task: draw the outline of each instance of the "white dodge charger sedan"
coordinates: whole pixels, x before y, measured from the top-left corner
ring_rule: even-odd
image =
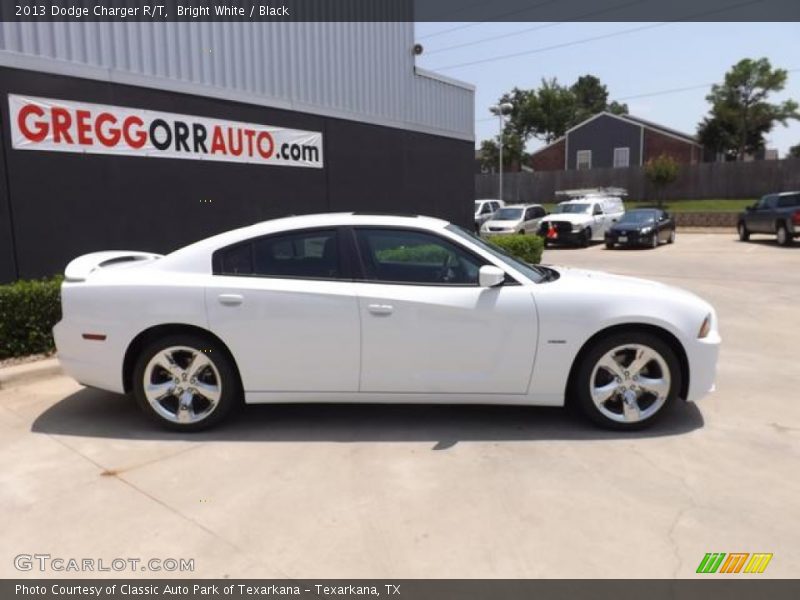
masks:
[[[299,216],[272,220],[220,234],[165,255],[126,251],[99,252],[77,258],[67,266],[62,291],[63,318],[54,329],[59,358],[65,370],[81,384],[120,393],[132,393],[145,413],[170,428],[191,432],[218,423],[237,403],[298,402],[487,403],[552,406],[574,403],[597,424],[619,429],[636,429],[654,422],[677,398],[694,402],[712,389],[720,341],[714,308],[691,293],[654,282],[584,270],[525,264],[459,227],[435,218],[348,213]]]

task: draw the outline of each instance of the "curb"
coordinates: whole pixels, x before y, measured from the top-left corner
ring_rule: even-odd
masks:
[[[0,369],[0,390],[25,383],[29,383],[40,380],[63,374],[61,366],[57,358],[49,358],[37,361],[8,367]]]

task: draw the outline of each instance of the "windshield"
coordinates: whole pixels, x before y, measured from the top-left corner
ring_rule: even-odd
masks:
[[[493,220],[517,220],[521,218],[523,212],[523,208],[502,208],[494,214]]]
[[[458,226],[449,224],[446,229],[474,243],[491,254],[505,264],[517,270],[529,279],[535,283],[539,283],[546,278],[546,272],[538,267],[524,262],[508,254],[499,248],[488,243],[473,233]]]
[[[577,203],[579,204],[561,204],[557,205],[554,212],[557,213],[585,213],[590,210],[591,204]]]
[[[655,218],[656,213],[653,211],[633,211],[624,214],[620,219],[618,223],[633,223],[638,224],[652,222]]]

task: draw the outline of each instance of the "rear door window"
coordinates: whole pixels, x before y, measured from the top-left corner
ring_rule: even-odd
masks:
[[[341,277],[337,234],[336,230],[311,230],[291,233],[271,235],[219,250],[213,255],[214,273],[220,275],[242,275],[287,278],[334,279]]]

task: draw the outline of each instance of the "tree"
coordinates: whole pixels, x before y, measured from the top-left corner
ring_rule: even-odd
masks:
[[[798,104],[791,99],[778,104],[768,102],[769,94],[783,90],[787,79],[787,71],[783,69],[773,69],[768,59],[742,59],[726,73],[723,84],[715,84],[706,98],[711,105],[710,113],[698,126],[698,136],[702,143],[715,151],[723,153],[740,161],[764,147],[765,137],[773,128],[776,123],[787,124],[788,119],[799,119]]]
[[[663,204],[663,190],[671,183],[677,179],[679,171],[679,166],[673,157],[667,154],[662,154],[657,157],[648,160],[645,166],[645,174],[648,180],[656,189],[657,200],[660,208]]]
[[[575,110],[572,121],[572,126],[600,112],[607,111],[616,114],[628,114],[627,104],[615,102],[608,103],[609,94],[607,88],[597,77],[588,74],[582,76],[569,88],[575,99]]]
[[[788,155],[789,157],[794,158],[800,158],[800,143],[789,148]]]
[[[528,155],[524,151],[524,145],[520,136],[514,132],[508,130],[504,132],[503,141],[503,171],[508,171],[511,166],[515,164],[519,165],[528,160]],[[482,168],[491,171],[496,171],[499,167],[499,149],[498,142],[499,136],[495,136],[495,138],[490,140],[485,140],[481,143],[480,152],[480,159]]]
[[[628,109],[626,104],[615,102],[608,103],[608,91],[605,85],[594,75],[583,75],[572,86],[566,86],[559,83],[556,78],[543,79],[539,88],[527,90],[516,88],[501,97],[500,102],[509,102],[514,106],[509,119],[507,130],[516,133],[525,144],[532,136],[548,144],[564,135],[567,130],[593,115],[605,110],[617,114],[627,114]]]

